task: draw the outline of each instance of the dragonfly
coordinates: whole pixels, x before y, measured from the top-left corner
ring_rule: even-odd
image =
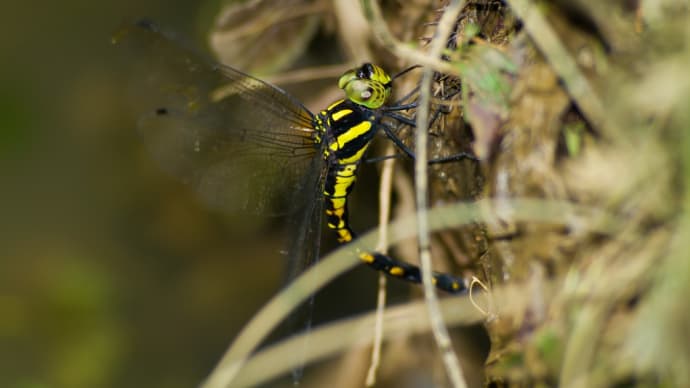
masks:
[[[349,223],[348,200],[366,153],[376,135],[382,132],[410,157],[415,157],[384,120],[390,119],[414,126],[414,121],[396,112],[414,108],[414,104],[386,106],[395,79],[376,64],[366,63],[344,73],[337,82],[346,95],[315,114],[294,97],[280,88],[233,68],[208,62],[195,52],[181,46],[148,21],[123,28],[115,37],[115,43],[127,47],[140,56],[142,88],[154,105],[139,121],[138,125],[145,143],[163,168],[195,188],[206,203],[213,207],[229,211],[246,211],[270,214],[291,214],[296,227],[288,254],[295,267],[302,271],[318,259],[323,216],[340,244],[346,244],[357,238]],[[358,257],[365,264],[392,277],[415,283],[421,283],[420,268],[378,252],[357,251]],[[435,272],[432,279],[438,289],[451,293],[464,292],[468,288],[463,278]],[[475,159],[470,153],[460,153],[452,160]]]

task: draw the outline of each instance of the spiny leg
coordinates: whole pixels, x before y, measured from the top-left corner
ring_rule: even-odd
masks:
[[[403,153],[409,157],[414,160],[416,157],[413,151],[402,142],[396,135],[390,127],[383,123],[380,124],[384,131],[386,135]],[[467,159],[475,161],[479,161],[480,160],[470,153],[466,152],[461,152],[446,157],[434,159],[427,162],[429,164],[434,164],[458,161],[460,160]]]

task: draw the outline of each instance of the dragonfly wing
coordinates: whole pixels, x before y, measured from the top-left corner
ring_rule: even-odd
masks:
[[[321,163],[313,163],[305,177],[299,197],[308,198],[307,202],[296,217],[291,217],[289,221],[292,232],[290,245],[288,249],[288,262],[287,281],[290,282],[318,260],[319,256],[322,226],[323,204],[324,200],[323,191],[325,176],[327,170],[323,168]]]
[[[293,194],[302,191],[304,173],[314,161],[317,148],[312,114],[290,95],[278,88],[234,69],[210,64],[199,55],[173,42],[149,24],[139,24],[124,28],[115,37],[116,43],[127,48],[133,55],[139,82],[133,85],[136,91],[135,100],[143,113],[138,125],[145,142],[164,169],[195,187],[206,202],[215,207],[230,211],[244,210],[263,213],[285,213],[294,209],[300,202]]]
[[[322,196],[326,172],[321,163],[314,163],[305,177],[305,181],[301,195],[309,198],[308,205],[298,212],[298,217],[292,217],[289,221],[291,233],[291,238],[288,250],[288,266],[286,283],[290,283],[305,270],[316,262],[319,256],[322,226],[322,220],[324,196]],[[307,334],[311,330],[313,317],[315,294],[313,294],[290,314],[278,332],[290,335],[297,333]],[[300,382],[305,362],[303,358],[292,371],[294,382]],[[296,353],[295,357],[303,357],[307,352],[308,342],[306,338],[302,343],[303,350]]]

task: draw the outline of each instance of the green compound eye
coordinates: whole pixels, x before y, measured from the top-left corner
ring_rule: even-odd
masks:
[[[339,87],[345,91],[347,98],[353,102],[371,109],[376,109],[382,106],[390,95],[391,85],[391,78],[383,69],[378,66],[367,63],[360,67],[351,70],[342,75],[339,80]]]

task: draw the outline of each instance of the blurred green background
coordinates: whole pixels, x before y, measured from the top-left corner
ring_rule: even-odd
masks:
[[[163,174],[147,153],[135,130],[135,117],[125,86],[129,79],[123,57],[110,43],[111,36],[122,23],[146,17],[203,45],[202,32],[217,3],[142,1],[96,2],[75,1],[5,4],[0,29],[0,85],[0,168],[2,179],[0,213],[0,387],[187,387],[197,385],[210,371],[241,326],[281,286],[284,270],[277,236],[271,224],[245,217],[233,217],[210,212],[197,198],[192,189]],[[363,287],[345,278],[330,288],[349,296]],[[334,315],[344,315],[356,308],[357,297],[334,306]],[[364,291],[374,291],[376,274],[365,271],[351,276],[369,276]],[[318,306],[330,306],[327,290]],[[363,303],[373,306],[373,296]]]

